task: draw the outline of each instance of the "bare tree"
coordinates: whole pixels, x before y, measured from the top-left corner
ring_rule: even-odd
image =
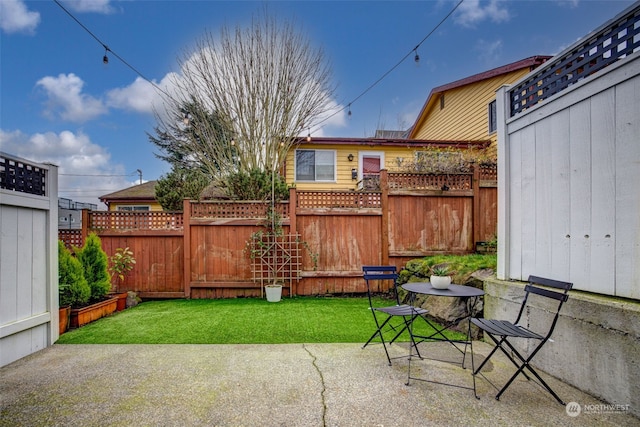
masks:
[[[180,144],[181,150],[187,150],[191,160],[202,165],[215,180],[223,180],[229,173],[255,170],[276,171],[282,166],[288,151],[330,108],[330,102],[335,89],[330,83],[331,73],[322,50],[313,48],[308,40],[289,23],[277,21],[265,11],[259,18],[254,18],[248,28],[236,27],[233,31],[223,26],[218,39],[208,32],[179,60],[180,72],[174,79],[175,91],[165,93],[164,114],[155,114],[159,124],[155,132],[165,135],[179,135],[175,142]]]

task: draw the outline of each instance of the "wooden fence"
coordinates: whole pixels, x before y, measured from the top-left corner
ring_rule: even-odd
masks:
[[[301,252],[301,278],[285,290],[296,295],[349,294],[365,292],[360,266],[370,264],[393,264],[400,268],[410,259],[442,253],[462,254],[475,252],[475,242],[493,239],[496,231],[497,192],[494,169],[477,168],[474,172],[452,176],[426,175],[412,177],[406,174],[381,173],[381,191],[298,191],[291,189],[289,201],[278,205],[277,210],[282,214],[284,234],[298,234],[305,247]],[[218,298],[260,296],[261,287],[252,270],[252,261],[247,252],[247,243],[265,219],[267,206],[248,202],[198,202],[185,200],[183,213],[165,212],[109,212],[83,211],[83,229],[78,231],[83,237],[93,230],[100,236],[104,250],[111,256],[117,248],[130,247],[138,263],[118,286],[118,291],[135,291],[145,298]],[[73,233],[66,229],[60,239],[70,239]],[[312,258],[310,251],[317,255],[317,264]]]

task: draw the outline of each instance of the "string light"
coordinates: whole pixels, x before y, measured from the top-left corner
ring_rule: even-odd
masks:
[[[463,2],[465,0],[460,0],[453,8],[430,32],[417,44],[415,48],[410,51],[390,69],[357,96],[348,103],[346,107],[341,108],[332,114],[327,116],[316,125],[318,126],[348,108],[348,116],[351,117],[351,104],[358,100],[376,86],[402,63],[413,53],[415,53],[414,59],[417,63],[419,56],[417,53],[417,49],[441,26],[457,9]]]
[[[318,126],[348,108],[348,116],[351,117],[351,104],[358,100],[376,86],[402,63],[414,52],[414,62],[419,62],[419,57],[417,50],[457,9],[465,0],[460,0],[453,8],[415,47],[401,59],[390,69],[357,96],[349,102],[347,106],[340,109],[321,120],[316,126]],[[168,96],[170,95],[156,84],[141,73],[106,45],[62,5],[58,0],[53,1],[88,33],[105,48],[105,53],[103,60],[104,64],[108,63],[108,57],[106,53],[109,52],[139,76],[164,94]]]
[[[169,96],[167,92],[165,91],[135,68],[116,53],[112,50],[93,33],[72,14],[58,1],[60,0],[54,0],[55,3],[77,23],[89,34],[99,43],[105,48],[105,54],[103,57],[103,63],[107,64],[109,59],[106,53],[109,52],[140,77],[149,83],[165,95]]]

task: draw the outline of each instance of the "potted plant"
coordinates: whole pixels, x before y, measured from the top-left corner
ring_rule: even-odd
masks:
[[[265,292],[266,298],[268,302],[278,302],[281,300],[282,290],[282,282],[275,281],[271,284],[265,285]]]
[[[439,264],[431,267],[430,282],[433,288],[438,289],[448,289],[448,288],[452,281],[451,276],[454,273],[450,271],[448,265],[444,264]]]
[[[124,283],[126,274],[131,271],[136,263],[133,253],[128,247],[123,248],[117,248],[115,254],[109,258],[110,263],[109,270],[112,279],[119,280]],[[127,292],[117,292],[118,286],[114,285],[110,294],[118,298],[117,307],[117,311],[123,311],[126,307],[126,302],[128,294]]]
[[[494,233],[490,240],[486,241],[476,242],[476,252],[480,253],[493,254],[497,253],[497,237]]]
[[[58,241],[59,265],[59,315],[60,335],[68,330],[70,323],[70,317],[71,307],[86,304],[90,297],[91,290],[85,278],[82,266],[79,260],[73,256],[62,241]]]

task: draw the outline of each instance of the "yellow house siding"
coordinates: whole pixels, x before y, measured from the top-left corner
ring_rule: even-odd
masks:
[[[315,145],[312,143],[300,144],[296,149],[329,150],[335,150],[336,154],[337,178],[336,182],[295,182],[295,163],[294,154],[295,150],[291,150],[287,155],[286,168],[286,181],[288,185],[294,185],[299,190],[352,190],[358,188],[358,180],[351,179],[351,169],[359,170],[359,155],[362,153],[378,153],[382,152],[384,157],[384,165],[381,167],[391,170],[398,170],[398,158],[409,159],[413,159],[415,151],[420,151],[419,147],[411,146],[409,142],[406,148],[395,146],[391,147],[372,144],[370,145]],[[353,161],[348,160],[349,153],[353,155]]]
[[[415,134],[415,139],[446,140],[482,140],[491,139],[494,144],[497,137],[495,133],[489,134],[488,129],[488,104],[495,99],[495,92],[500,86],[516,81],[529,72],[526,68],[448,90],[435,96],[428,106],[423,118],[418,123],[418,128]],[[444,96],[444,108],[440,109],[440,96]]]
[[[151,202],[153,203],[147,202],[111,202],[109,205],[109,211],[118,211],[119,207],[128,206],[149,206],[149,211],[161,211],[163,210],[160,204],[156,202]]]

